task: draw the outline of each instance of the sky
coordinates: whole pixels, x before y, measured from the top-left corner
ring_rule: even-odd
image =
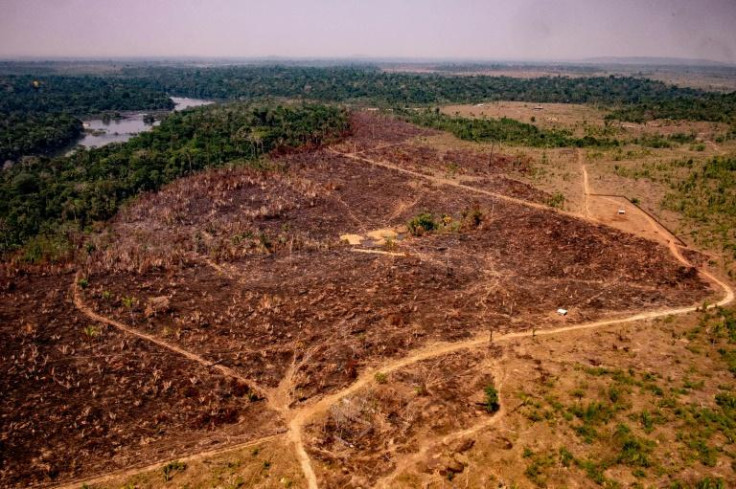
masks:
[[[246,57],[335,58],[351,57],[504,60],[576,60],[591,57],[617,57],[644,56],[697,58],[736,63],[736,0],[0,0],[0,57]]]

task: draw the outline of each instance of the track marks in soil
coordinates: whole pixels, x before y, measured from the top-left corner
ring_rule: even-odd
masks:
[[[87,486],[103,484],[121,478],[131,477],[144,472],[159,470],[170,462],[170,459],[164,459],[148,465],[128,468],[123,470],[114,472],[92,479],[85,479],[72,482],[61,485],[52,486],[52,489],[78,489],[86,484]],[[246,448],[255,447],[284,437],[285,433],[279,433],[242,443],[231,445],[218,449],[200,452],[187,456],[180,457],[176,460],[186,463],[201,460],[219,455],[225,454]]]
[[[407,257],[406,253],[392,252],[380,250],[358,248],[354,248],[350,251],[358,253],[375,254],[379,255],[399,257]]]
[[[342,390],[296,407],[291,407],[291,393],[293,386],[293,374],[296,368],[295,359],[276,389],[260,389],[270,406],[279,412],[287,423],[288,431],[285,435],[293,445],[310,489],[317,489],[319,485],[311,460],[306,450],[303,431],[305,426],[315,417],[326,412],[332,406],[343,399],[374,383],[376,373],[388,374],[424,360],[428,360],[459,351],[489,346],[489,337],[484,334],[461,342],[429,344],[410,352],[404,357],[365,369],[355,382]],[[499,343],[539,336],[563,334],[639,321],[644,321],[674,315],[687,314],[698,310],[700,306],[688,306],[640,313],[625,317],[612,318],[551,329],[520,331],[492,337],[492,343]],[[223,374],[253,385],[252,381],[241,376],[232,370],[151,335],[143,333],[114,320],[95,314],[83,301],[77,284],[79,273],[73,287],[75,306],[92,320],[106,324],[175,352],[193,361],[219,371]],[[348,153],[342,153],[332,150],[333,153],[348,159],[386,168],[439,184],[452,186],[509,202],[550,212],[557,212],[544,205],[526,201],[465,185],[452,180],[418,173],[387,162],[380,162]],[[448,443],[485,429],[502,421],[507,410],[501,402],[502,409],[490,419],[469,428],[447,435],[436,443]],[[701,274],[724,290],[724,297],[711,307],[727,305],[734,300],[734,293],[731,287],[706,271],[700,270]],[[429,450],[429,445],[417,453],[409,455],[401,461],[399,467],[407,467]],[[241,283],[245,280],[218,264],[207,262],[214,268],[229,278]],[[687,266],[691,266],[674,243],[669,241],[669,250],[679,262]],[[587,211],[587,199],[590,194],[586,168],[583,164],[584,185]],[[400,472],[396,469],[378,485],[387,485]],[[379,254],[404,255],[376,250],[353,250],[360,252],[375,252]],[[563,212],[576,218],[596,222],[589,217]],[[248,443],[257,444],[276,437],[268,437]],[[206,457],[212,452],[204,452],[190,457]],[[241,446],[224,448],[224,452],[236,449]],[[137,473],[142,469],[133,469],[129,473]],[[502,368],[502,361],[495,367]],[[582,156],[578,153],[579,162]]]
[[[264,389],[251,380],[240,375],[230,368],[208,360],[198,355],[150,334],[141,332],[122,323],[113,319],[100,315],[96,313],[84,303],[78,284],[81,277],[81,273],[77,271],[72,287],[72,291],[74,304],[77,309],[93,321],[109,325],[126,333],[142,339],[174,352],[186,358],[191,361],[220,372],[222,374],[228,377],[241,381],[260,394],[265,393]]]
[[[333,154],[351,160],[365,163],[399,172],[413,177],[427,180],[439,185],[450,186],[462,189],[471,192],[491,197],[500,200],[544,211],[549,212],[557,212],[580,219],[580,215],[565,212],[554,209],[544,204],[541,204],[509,196],[467,185],[451,179],[421,173],[410,170],[389,162],[375,160],[360,156],[355,153],[342,153],[335,150],[328,150]]]

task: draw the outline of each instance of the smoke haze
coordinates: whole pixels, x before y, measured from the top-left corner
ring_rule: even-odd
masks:
[[[519,0],[513,1],[483,0],[239,0],[0,0],[0,57],[129,57],[150,56],[258,57],[269,56],[296,57],[368,57],[569,60],[600,56],[643,56],[699,58],[736,63],[736,0]]]

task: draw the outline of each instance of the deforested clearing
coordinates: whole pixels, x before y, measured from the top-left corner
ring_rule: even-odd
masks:
[[[511,450],[510,434],[492,427],[518,415],[518,403],[508,393],[509,384],[518,390],[519,377],[502,365],[523,361],[521,340],[533,341],[538,355],[539,341],[596,327],[679,314],[724,297],[721,285],[661,244],[549,206],[550,195],[520,180],[528,169],[523,159],[432,145],[433,132],[377,114],[353,113],[350,136],[328,146],[274,156],[265,168],[233,165],[185,177],[129,203],[106,228],[92,234],[88,258],[76,274],[66,267],[5,267],[0,308],[3,371],[3,485],[22,487],[89,479],[101,475],[249,443],[281,443],[298,451],[278,468],[285,481],[318,479],[324,487],[361,487],[436,476],[449,480],[463,473],[475,453],[476,433],[493,433],[477,442]],[[192,475],[183,462],[164,474],[179,481]],[[489,410],[487,394],[501,391],[501,410]],[[435,442],[457,451],[431,459]],[[646,322],[639,326],[620,335],[639,338]],[[559,358],[575,358],[574,349]]]

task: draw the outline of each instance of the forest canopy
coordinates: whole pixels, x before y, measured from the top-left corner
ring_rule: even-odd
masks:
[[[7,160],[16,160],[22,156],[55,150],[63,147],[73,141],[81,135],[83,128],[82,122],[77,118],[65,113],[56,114],[40,113],[27,113],[13,112],[11,113],[0,113],[0,164]]]
[[[92,223],[110,218],[126,200],[142,192],[156,190],[165,183],[205,168],[216,167],[231,162],[255,162],[265,154],[273,151],[304,146],[318,146],[348,130],[347,114],[342,109],[321,105],[285,106],[253,106],[245,104],[230,104],[171,114],[161,125],[122,144],[113,144],[97,149],[76,152],[73,156],[50,159],[40,158],[30,159],[0,174],[0,253],[12,251],[35,236],[57,236],[62,229],[74,231],[83,229]],[[29,260],[41,259],[39,250],[30,249]]]
[[[44,153],[64,146],[79,136],[77,126],[62,118],[58,124],[40,114],[67,114],[77,117],[100,112],[134,110],[170,110],[174,105],[169,95],[177,95],[226,101],[233,100],[258,101],[295,99],[323,103],[354,103],[363,105],[428,107],[448,103],[474,103],[492,101],[513,101],[593,104],[609,110],[606,119],[640,122],[652,119],[682,119],[736,123],[736,93],[725,94],[674,86],[648,79],[622,76],[513,78],[503,76],[391,73],[367,66],[310,67],[294,66],[224,66],[207,68],[152,66],[133,66],[103,75],[71,75],[47,74],[36,76],[26,74],[0,75],[0,117],[13,120],[23,128],[10,129],[7,124],[0,126],[0,160],[17,159],[20,155]]]
[[[69,145],[81,136],[83,128],[80,116],[104,112],[134,110],[168,110],[174,107],[173,101],[165,93],[148,88],[134,80],[84,76],[50,76],[36,77],[28,75],[0,76],[0,165],[7,160],[16,160],[24,155],[47,154]]]
[[[475,103],[487,101],[514,101],[595,104],[614,110],[609,117],[629,121],[659,118],[702,120],[732,123],[736,121],[736,93],[725,94],[675,86],[644,78],[619,76],[514,78],[504,76],[391,73],[368,67],[328,67],[233,66],[206,68],[160,68],[154,69],[132,68],[123,71],[127,76],[147,80],[152,88],[175,94],[202,98],[229,99],[292,98],[296,97],[325,102],[351,102],[362,101],[389,106],[405,104],[429,106],[446,103]]]

